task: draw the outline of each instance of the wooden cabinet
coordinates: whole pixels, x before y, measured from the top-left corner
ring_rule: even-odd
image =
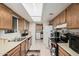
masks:
[[[25,20],[25,26],[26,28],[25,29],[29,30],[29,22]]]
[[[57,47],[59,47],[58,50],[59,56],[69,56],[71,55],[64,50],[64,49],[59,46]]]
[[[29,50],[32,44],[32,37],[30,37],[29,40]]]
[[[20,32],[23,32],[25,30],[29,30],[29,22],[24,19],[25,18],[20,17],[18,21],[18,27]]]
[[[66,17],[65,19],[66,14],[66,11],[64,11],[60,13],[59,16],[59,24],[67,23],[66,22]]]
[[[36,24],[36,32],[40,32],[39,33],[43,31],[43,25],[41,24]]]
[[[20,45],[19,45],[13,49],[9,52],[8,51],[7,56],[20,56]]]
[[[68,28],[79,28],[79,4],[74,4],[70,5],[67,9],[67,21],[68,25],[67,23]]]
[[[30,49],[32,42],[32,38],[30,37],[28,38],[18,45],[8,52],[3,56],[25,56],[29,49]]]
[[[23,18],[19,18],[18,23],[20,24],[18,24],[20,32],[23,32],[24,30],[24,19]]]
[[[72,4],[62,12],[57,16],[53,19],[54,21],[50,23],[53,23],[54,27],[57,25],[65,23],[67,23],[67,28],[72,29],[78,29],[79,27],[79,4],[75,3],[73,4]]]
[[[54,27],[58,25],[60,25],[66,23],[66,11],[64,11],[62,12],[51,21],[50,23],[53,24]]]
[[[56,24],[56,17],[53,21],[53,25],[55,28]]]
[[[26,41],[23,41],[21,44],[21,56],[25,56],[26,54]]]
[[[27,39],[26,42],[26,52],[29,50],[32,44],[32,37],[31,37]]]
[[[59,17],[58,15],[55,19],[55,25],[56,27],[59,23]]]
[[[12,29],[12,14],[11,14],[9,9],[3,5],[1,3],[0,5],[0,29]]]

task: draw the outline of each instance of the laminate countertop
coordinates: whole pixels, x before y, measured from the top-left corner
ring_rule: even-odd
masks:
[[[72,56],[79,56],[79,54],[77,53],[69,47],[69,43],[58,43],[58,45],[62,48]]]
[[[31,37],[31,35],[27,35],[26,38],[21,41],[13,42],[5,42],[7,43],[3,42],[5,43],[0,43],[0,56],[3,56],[4,55],[12,49],[19,45],[20,44],[27,39]]]

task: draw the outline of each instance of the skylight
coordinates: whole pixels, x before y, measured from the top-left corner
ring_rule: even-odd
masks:
[[[42,11],[43,5],[42,3],[23,3],[23,5],[24,7],[32,18],[33,21],[36,22],[41,22]]]

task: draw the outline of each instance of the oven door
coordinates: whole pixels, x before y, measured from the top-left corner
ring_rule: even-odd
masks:
[[[69,47],[75,51],[75,52],[79,53],[79,38],[74,36],[70,38],[69,41]]]

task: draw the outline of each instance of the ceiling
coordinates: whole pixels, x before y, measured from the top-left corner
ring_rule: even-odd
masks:
[[[32,19],[24,7],[21,3],[3,3],[7,6],[19,15],[26,19],[27,21],[31,22]]]
[[[71,4],[69,3],[42,3],[44,4],[40,3],[3,3],[10,8],[18,14],[23,17],[30,22],[33,22],[33,19],[38,20],[36,19],[40,20],[41,18],[41,21],[35,23],[42,23],[46,21],[50,21],[51,20],[55,17],[66,8]]]
[[[42,3],[23,3],[24,8],[25,8],[30,16],[31,16],[32,20],[33,21],[37,23],[38,21],[38,23],[41,22],[42,13],[43,5]]]
[[[71,4],[69,3],[44,3],[43,6],[43,11],[42,15],[43,23],[45,21],[49,21],[53,19],[55,17],[66,8]]]

